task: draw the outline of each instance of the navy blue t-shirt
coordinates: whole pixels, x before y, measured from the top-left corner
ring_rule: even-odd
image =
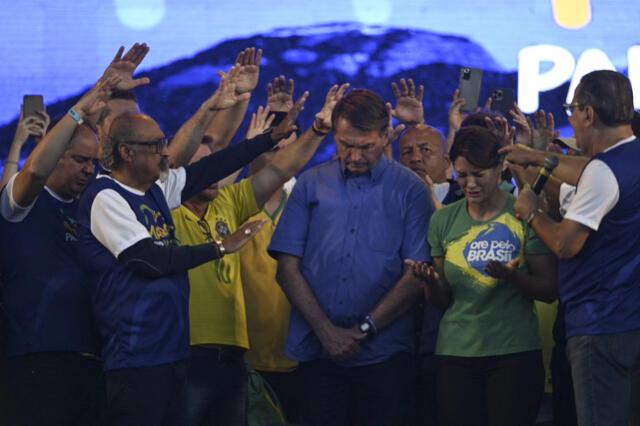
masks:
[[[83,270],[77,254],[78,244],[75,216],[78,204],[76,200],[64,201],[45,188],[30,208],[20,208],[9,198],[15,176],[1,193],[2,211],[0,218],[0,264],[2,278],[2,301],[7,321],[8,355],[12,356],[51,351],[72,351],[98,354],[100,350],[100,339],[92,316],[87,276]]]
[[[103,353],[106,370],[159,365],[187,358],[189,354],[188,302],[189,298],[188,278],[186,272],[154,279],[141,276],[121,264],[117,258],[118,254],[138,241],[151,237],[157,245],[177,245],[174,226],[167,201],[168,195],[156,183],[145,193],[127,188],[108,176],[99,176],[88,187],[81,198],[78,214],[80,245],[83,259],[91,275],[92,297],[96,319],[101,333],[105,338]],[[138,229],[130,230],[131,226],[119,227],[118,214],[128,215],[137,222]],[[185,180],[173,186],[172,192],[179,195]],[[105,199],[119,201],[120,205],[105,206]]]

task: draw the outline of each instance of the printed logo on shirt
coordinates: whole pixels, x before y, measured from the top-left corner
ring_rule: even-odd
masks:
[[[73,218],[65,215],[64,211],[60,208],[60,213],[63,218],[63,226],[65,230],[65,242],[78,242],[77,227],[77,221]]]
[[[499,280],[487,275],[484,270],[489,261],[496,260],[502,263],[507,263],[520,257],[520,263],[524,264],[521,246],[524,239],[524,232],[521,223],[511,215],[502,215],[493,222],[471,227],[463,237],[452,242],[447,248],[447,260],[455,265],[465,273],[471,276],[475,282],[485,287],[494,287],[498,284]]]
[[[156,211],[147,205],[142,203],[139,208],[144,218],[145,225],[149,231],[152,238],[156,241],[161,241],[166,245],[174,244],[175,239],[173,236],[174,226],[167,224],[161,212]]]
[[[228,224],[223,220],[218,220],[216,223],[215,228],[216,232],[219,236],[220,238],[224,238],[230,234],[231,233]]]
[[[514,233],[502,223],[492,223],[487,226],[485,230],[481,231],[472,242],[468,243],[464,250],[464,254],[468,264],[479,272],[486,276],[484,269],[489,261],[494,260],[504,263],[508,263],[518,256],[520,251],[520,241]]]

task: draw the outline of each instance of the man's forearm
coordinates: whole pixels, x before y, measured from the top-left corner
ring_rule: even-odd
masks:
[[[406,313],[416,302],[422,293],[423,289],[423,284],[418,278],[414,277],[410,267],[403,275],[382,299],[370,314],[378,330],[382,330]]]
[[[168,148],[168,153],[171,166],[175,168],[187,165],[201,144],[205,131],[218,111],[210,110],[203,105],[198,110],[187,122],[185,122],[174,137]]]
[[[582,225],[567,219],[563,219],[562,222],[556,222],[550,218],[545,214],[537,214],[533,219],[530,224],[533,229],[542,242],[556,255],[561,259],[565,259],[573,257],[579,253],[590,233],[589,229]]]
[[[329,332],[333,325],[319,304],[312,290],[300,271],[300,259],[292,255],[281,254],[278,260],[278,267],[276,279],[292,306],[299,311],[318,337],[322,340],[325,335]]]
[[[264,168],[253,177],[252,183],[257,204],[260,207],[264,205],[273,193],[304,167],[309,161],[324,138],[324,136],[319,135],[309,129],[296,141],[276,153],[269,167]]]
[[[565,183],[576,186],[583,169],[590,160],[586,157],[552,154],[545,151],[538,151],[532,150],[531,156],[532,162],[535,166],[542,167],[547,156],[552,155],[556,156],[559,160],[557,167],[552,171],[553,177]]]
[[[210,146],[213,152],[226,148],[231,142],[245,116],[249,103],[249,99],[240,101],[235,105],[229,109],[220,111],[216,114],[207,127],[205,134],[212,139]]]

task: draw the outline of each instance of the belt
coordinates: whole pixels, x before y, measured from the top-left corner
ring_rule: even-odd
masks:
[[[191,346],[192,357],[197,358],[205,357],[219,360],[220,361],[241,358],[245,355],[246,349],[238,346],[215,344],[204,344],[202,345],[195,345]]]

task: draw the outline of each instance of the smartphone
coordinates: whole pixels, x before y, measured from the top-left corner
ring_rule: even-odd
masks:
[[[460,93],[460,97],[464,98],[466,102],[462,109],[462,110],[467,112],[475,110],[478,106],[478,103],[483,74],[483,70],[481,69],[466,67],[460,69],[460,79],[459,83]]]
[[[514,90],[506,88],[494,89],[491,95],[492,101],[491,110],[495,111],[499,111],[504,117],[510,120],[513,119],[509,112],[511,110],[514,108],[515,97]]]
[[[22,109],[23,117],[31,116],[35,116],[37,111],[43,111],[45,110],[44,106],[43,97],[42,95],[24,95],[23,100]]]

